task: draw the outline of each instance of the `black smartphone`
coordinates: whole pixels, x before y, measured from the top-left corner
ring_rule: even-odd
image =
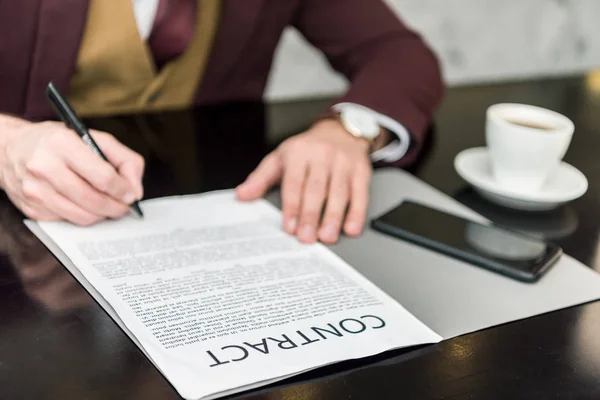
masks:
[[[518,280],[526,282],[535,282],[562,256],[562,248],[556,244],[540,240],[497,225],[477,223],[412,201],[405,201],[396,207],[371,221],[372,228],[378,231],[425,247]]]

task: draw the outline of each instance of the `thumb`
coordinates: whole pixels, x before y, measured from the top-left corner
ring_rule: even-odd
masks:
[[[282,159],[276,151],[266,156],[252,173],[248,177],[245,182],[236,188],[236,193],[239,199],[243,201],[249,201],[257,199],[263,196],[267,191],[270,188],[281,180],[283,170]]]

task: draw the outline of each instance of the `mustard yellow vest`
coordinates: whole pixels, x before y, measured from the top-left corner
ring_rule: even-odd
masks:
[[[185,108],[191,105],[203,75],[213,44],[220,15],[220,0],[198,0],[195,35],[187,49],[181,56],[164,66],[160,73],[156,69],[152,55],[146,43],[141,39],[135,18],[132,2],[128,0],[90,0],[87,22],[67,97],[76,112],[85,117]]]

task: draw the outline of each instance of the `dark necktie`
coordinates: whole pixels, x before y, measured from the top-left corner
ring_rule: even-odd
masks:
[[[196,17],[196,0],[159,0],[159,3],[154,24],[153,29],[148,39],[148,44],[153,55],[156,64],[159,70],[167,63],[181,55],[186,49],[194,36]]]

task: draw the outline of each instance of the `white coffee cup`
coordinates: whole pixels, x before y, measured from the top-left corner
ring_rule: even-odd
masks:
[[[522,192],[534,192],[540,190],[551,175],[555,173],[570,144],[574,129],[574,124],[570,119],[556,112],[535,106],[510,103],[500,103],[488,108],[486,116],[486,140],[490,155],[492,173],[497,182],[515,191]]]

